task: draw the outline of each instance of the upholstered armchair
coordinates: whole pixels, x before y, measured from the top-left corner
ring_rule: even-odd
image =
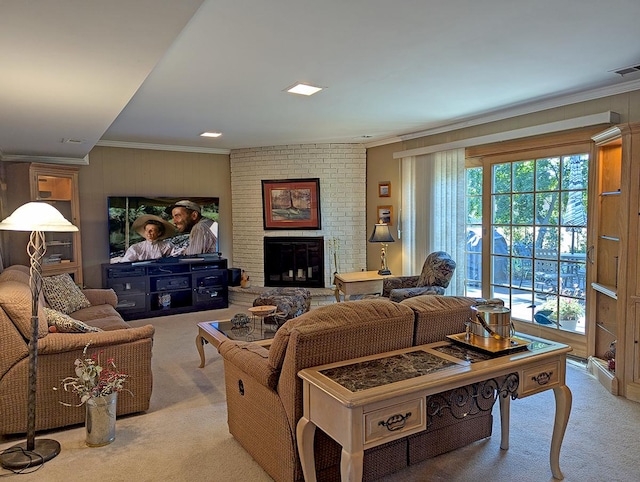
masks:
[[[443,251],[437,251],[428,255],[425,261],[420,275],[392,277],[385,278],[383,282],[383,296],[388,298],[392,301],[398,302],[411,297],[428,294],[439,295],[443,295],[450,282],[456,268],[456,264],[449,254]]]
[[[275,323],[279,326],[288,320],[306,313],[310,308],[311,298],[311,294],[309,290],[305,288],[283,287],[278,288],[274,288],[264,292],[254,300],[253,306],[260,306],[271,305],[277,307],[276,313],[271,316],[265,317],[265,322],[271,324]]]

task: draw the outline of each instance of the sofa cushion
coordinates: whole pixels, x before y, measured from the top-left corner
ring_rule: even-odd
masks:
[[[103,331],[102,329],[88,325],[81,321],[74,319],[68,315],[56,310],[46,307],[44,308],[50,332],[69,333],[79,333],[98,332]]]
[[[447,335],[457,334],[465,331],[464,322],[470,319],[472,312],[470,307],[476,304],[476,300],[472,298],[453,296],[429,295],[423,295],[404,300],[399,304],[411,308],[415,313],[415,320],[414,345],[420,345],[445,340]]]
[[[68,273],[43,278],[43,291],[46,299],[51,308],[66,314],[70,314],[80,309],[92,306],[86,297],[72,279]]]
[[[16,281],[21,282],[28,285],[30,284],[30,279],[29,268],[25,266],[19,265],[14,265],[6,268],[0,275],[0,281]]]
[[[5,281],[0,283],[0,305],[25,339],[29,340],[31,337],[32,293],[29,285],[18,281]],[[42,304],[39,304],[38,317],[38,337],[41,338],[47,335],[48,331],[48,327]]]
[[[81,309],[70,314],[70,316],[91,326],[97,327],[107,331],[130,328],[130,325],[122,319],[121,315],[117,312],[113,306],[109,304],[103,304]]]
[[[383,345],[389,341],[402,347],[410,346],[413,329],[413,315],[400,305],[384,299],[373,299],[343,302],[322,306],[288,321],[278,329],[269,351],[269,362],[273,368],[278,369],[282,366],[288,350],[287,348],[291,337],[296,336],[296,343],[300,343],[300,337],[310,340],[310,344],[319,343],[311,350],[320,357],[316,360],[297,360],[308,366],[313,366],[336,361],[332,356],[337,356],[339,360],[363,356],[359,351],[368,352],[378,341]],[[345,346],[337,350],[341,353],[333,353],[338,346],[322,347],[321,343],[330,343],[326,340],[335,338],[334,343],[339,339],[346,340],[355,334],[359,341],[351,345],[345,341]],[[394,332],[394,340],[376,340],[376,325],[388,325],[380,330]],[[368,336],[362,336],[365,331]]]

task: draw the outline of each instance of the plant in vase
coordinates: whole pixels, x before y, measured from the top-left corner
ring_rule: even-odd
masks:
[[[113,358],[106,358],[106,365],[102,366],[100,359],[100,353],[87,354],[89,343],[83,349],[82,358],[77,358],[74,363],[76,376],[66,377],[60,382],[64,390],[76,393],[80,399],[79,404],[60,403],[67,406],[80,406],[86,403],[86,443],[91,446],[101,446],[112,442],[115,438],[115,426],[117,394],[122,391],[132,392],[123,387],[129,375],[119,371]]]
[[[561,320],[575,320],[584,315],[584,308],[577,299],[560,298],[559,303],[559,312]],[[556,320],[558,311],[557,310],[556,300],[549,300],[542,305],[542,310],[547,310],[551,312],[550,318]]]

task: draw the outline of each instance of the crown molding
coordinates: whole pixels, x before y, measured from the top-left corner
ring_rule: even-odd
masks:
[[[470,138],[463,139],[447,143],[422,147],[393,153],[394,159],[423,155],[454,149],[463,148],[529,137],[585,127],[609,124],[615,124],[620,122],[620,114],[610,111],[594,114],[543,124],[521,128],[503,132]]]
[[[398,136],[391,136],[393,137],[389,137],[372,141],[370,142],[362,143],[366,149],[380,146],[385,145],[394,144],[392,143],[402,142],[402,138]]]
[[[366,148],[370,148],[443,133],[493,122],[550,109],[629,92],[640,90],[640,79],[611,86],[603,87],[582,92],[552,98],[490,113],[478,117],[468,118],[455,123],[436,126],[419,131],[382,139],[364,144]]]
[[[486,115],[468,119],[455,123],[439,126],[408,134],[398,136],[404,141],[448,132],[511,118],[555,108],[579,103],[633,91],[640,90],[640,79],[623,83],[612,86],[604,87],[578,93],[570,94],[527,104],[491,113]]]
[[[89,159],[88,155],[81,158],[74,158],[60,157],[46,156],[24,155],[5,155],[0,152],[0,161],[5,162],[32,162],[54,164],[77,165],[89,165]]]
[[[127,148],[132,149],[159,150],[165,151],[188,152],[214,154],[229,154],[231,149],[209,148],[205,147],[187,146],[157,144],[133,142],[117,141],[101,140],[96,143],[96,146],[107,147]]]

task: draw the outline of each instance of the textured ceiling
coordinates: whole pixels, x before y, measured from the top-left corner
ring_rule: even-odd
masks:
[[[332,142],[382,143],[402,135],[498,113],[525,112],[627,90],[640,89],[640,71],[622,77],[610,71],[640,63],[640,3],[636,0],[562,0],[515,1],[511,0],[451,0],[444,2],[417,0],[325,0],[318,2],[283,0],[211,0],[86,2],[81,0],[35,1],[8,0],[0,4],[0,149],[6,154],[84,157],[98,141],[162,144],[227,150],[236,148],[301,143]],[[298,80],[327,87],[312,97],[293,96],[283,90]],[[217,140],[198,137],[206,129],[224,133]]]

